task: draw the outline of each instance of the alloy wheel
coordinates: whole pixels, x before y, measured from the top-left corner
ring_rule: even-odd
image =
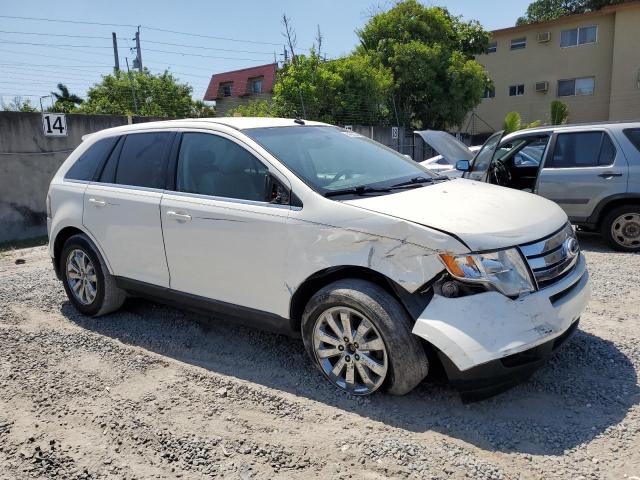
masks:
[[[346,307],[333,307],[322,312],[316,321],[313,332],[313,345],[315,357],[326,377],[337,386],[351,393],[358,395],[367,395],[378,389],[385,380],[388,369],[388,358],[385,344],[378,330],[370,320],[356,310]]]
[[[624,247],[636,247],[640,246],[640,213],[625,213],[616,218],[612,223],[611,228],[611,234],[616,243]]]
[[[79,249],[74,249],[69,253],[66,263],[66,272],[67,282],[73,295],[82,305],[91,305],[97,296],[97,275],[93,263],[87,254],[83,251]]]

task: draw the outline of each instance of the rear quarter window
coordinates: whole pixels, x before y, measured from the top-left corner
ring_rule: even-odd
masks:
[[[639,153],[640,151],[640,128],[629,128],[631,129],[627,129],[623,130],[623,131],[625,135],[628,139],[634,146]]]
[[[92,181],[97,170],[104,160],[111,152],[117,140],[117,137],[109,137],[97,141],[92,145],[78,158],[65,175],[65,179],[75,180]]]

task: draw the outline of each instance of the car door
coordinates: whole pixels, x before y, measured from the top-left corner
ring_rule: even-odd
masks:
[[[156,131],[129,134],[121,138],[95,180],[88,185],[84,197],[83,223],[99,245],[116,276],[165,287],[169,286],[169,277],[164,248],[160,217],[160,202],[166,179],[166,165],[175,132]]]
[[[488,138],[474,157],[471,163],[469,170],[463,173],[463,178],[467,178],[472,180],[487,181],[488,171],[501,140],[504,134],[504,131],[498,131]]]
[[[628,169],[627,159],[606,130],[601,129],[557,132],[552,140],[552,148],[546,157],[538,178],[536,193],[557,203],[563,208],[572,221],[583,221],[590,216],[600,201],[606,197],[620,193],[625,193],[627,189]]]
[[[287,224],[290,208],[288,200],[275,198],[272,204],[268,196],[271,179],[288,191],[289,187],[287,180],[235,138],[222,133],[184,131],[175,161],[175,186],[173,191],[166,191],[161,204],[162,222],[172,289],[233,307],[240,306],[271,313],[281,311],[284,299],[289,297],[287,287],[282,281],[287,242]]]

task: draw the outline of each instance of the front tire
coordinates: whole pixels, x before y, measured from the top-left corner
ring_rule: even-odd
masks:
[[[121,307],[126,297],[126,293],[116,286],[115,279],[109,272],[102,257],[87,236],[83,234],[71,236],[64,244],[59,261],[64,288],[70,301],[79,312],[89,316],[100,316],[114,311]]]
[[[400,395],[408,393],[427,376],[429,364],[426,353],[418,338],[411,333],[412,325],[411,318],[395,298],[378,285],[359,279],[343,279],[330,284],[321,289],[309,300],[302,317],[302,334],[305,347],[311,359],[329,381],[341,389],[356,395],[368,395],[383,387],[391,394]]]
[[[602,224],[601,231],[602,235],[613,249],[626,252],[636,252],[640,251],[640,205],[624,205],[613,209],[605,215]]]

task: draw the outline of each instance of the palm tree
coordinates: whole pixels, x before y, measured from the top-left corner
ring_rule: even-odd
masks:
[[[67,113],[73,109],[77,105],[81,104],[84,100],[77,95],[69,93],[68,87],[62,83],[58,83],[57,87],[59,92],[51,92],[52,96],[56,99],[52,110]]]

